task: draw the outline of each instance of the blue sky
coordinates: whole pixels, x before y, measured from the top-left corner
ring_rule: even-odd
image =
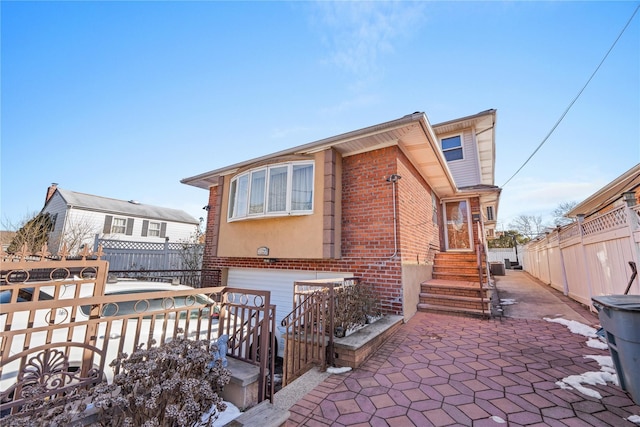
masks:
[[[638,2],[39,2],[1,2],[1,217],[4,224],[17,222],[42,208],[47,187],[54,181],[63,189],[185,210],[197,218],[206,215],[207,191],[180,184],[180,179],[262,155],[397,118],[422,110],[433,124],[495,108],[499,111],[496,133],[496,185],[502,186],[532,153],[588,79],[638,6]],[[546,219],[561,201],[581,201],[640,161],[640,17],[638,13],[585,91],[552,136],[523,170],[504,187],[498,215],[503,228],[517,215],[543,215]]]

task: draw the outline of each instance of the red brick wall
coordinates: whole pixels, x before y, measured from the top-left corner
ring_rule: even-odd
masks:
[[[342,184],[341,188],[342,220],[342,250],[340,259],[324,260],[278,259],[276,263],[268,264],[257,258],[219,258],[211,248],[216,242],[216,221],[225,217],[224,209],[214,208],[214,204],[219,203],[221,199],[217,193],[221,186],[211,188],[209,201],[210,207],[207,228],[207,246],[202,267],[209,268],[242,267],[247,268],[350,272],[362,278],[364,282],[374,287],[380,297],[383,311],[390,314],[402,314],[402,299],[401,260],[411,260],[417,257],[420,263],[430,260],[429,244],[437,241],[437,230],[431,222],[431,196],[427,185],[397,146],[383,149],[348,157],[342,159]],[[394,257],[393,208],[392,184],[385,179],[396,172],[403,177],[398,183],[397,197],[399,229],[398,240],[398,256]]]
[[[398,174],[402,176],[397,185],[397,195],[400,243],[401,241],[402,262],[406,264],[433,264],[434,254],[440,250],[439,230],[437,224],[433,220],[433,205],[430,187],[406,157],[401,152],[398,165]]]

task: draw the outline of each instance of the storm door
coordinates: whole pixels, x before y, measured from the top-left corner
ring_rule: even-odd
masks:
[[[462,201],[448,202],[445,203],[445,236],[448,250],[471,250],[472,234],[470,224],[470,212],[468,200],[460,200]]]

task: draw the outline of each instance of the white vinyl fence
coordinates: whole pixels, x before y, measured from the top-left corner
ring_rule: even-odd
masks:
[[[487,253],[488,261],[491,262],[505,262],[506,258],[512,263],[521,263],[522,246],[518,246],[518,248],[489,248]]]
[[[204,245],[200,244],[171,242],[155,243],[102,239],[96,237],[94,243],[94,253],[101,244],[104,254],[102,259],[109,262],[109,270],[200,270],[202,266],[202,257]]]
[[[632,275],[631,262],[640,268],[640,206],[623,206],[588,219],[580,221],[550,233],[544,238],[532,241],[522,249],[521,257],[524,270],[572,298],[588,306],[592,306],[591,297],[624,293]],[[636,278],[630,287],[629,294],[640,294],[640,279]]]

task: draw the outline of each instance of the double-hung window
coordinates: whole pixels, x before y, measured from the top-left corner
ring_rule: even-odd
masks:
[[[443,153],[447,161],[462,160],[463,156],[462,139],[460,134],[455,136],[449,137],[441,139],[441,144]]]
[[[229,220],[233,220],[258,217],[307,214],[313,212],[313,200],[314,166],[313,162],[291,162],[275,164],[251,170],[235,177],[230,184],[230,191],[228,213]]]
[[[160,236],[161,228],[161,224],[158,222],[149,222],[148,225],[147,235],[150,236],[154,237],[158,237]]]
[[[114,217],[112,221],[111,230],[111,234],[125,234],[126,230],[126,225],[127,221],[126,218],[124,218]]]

